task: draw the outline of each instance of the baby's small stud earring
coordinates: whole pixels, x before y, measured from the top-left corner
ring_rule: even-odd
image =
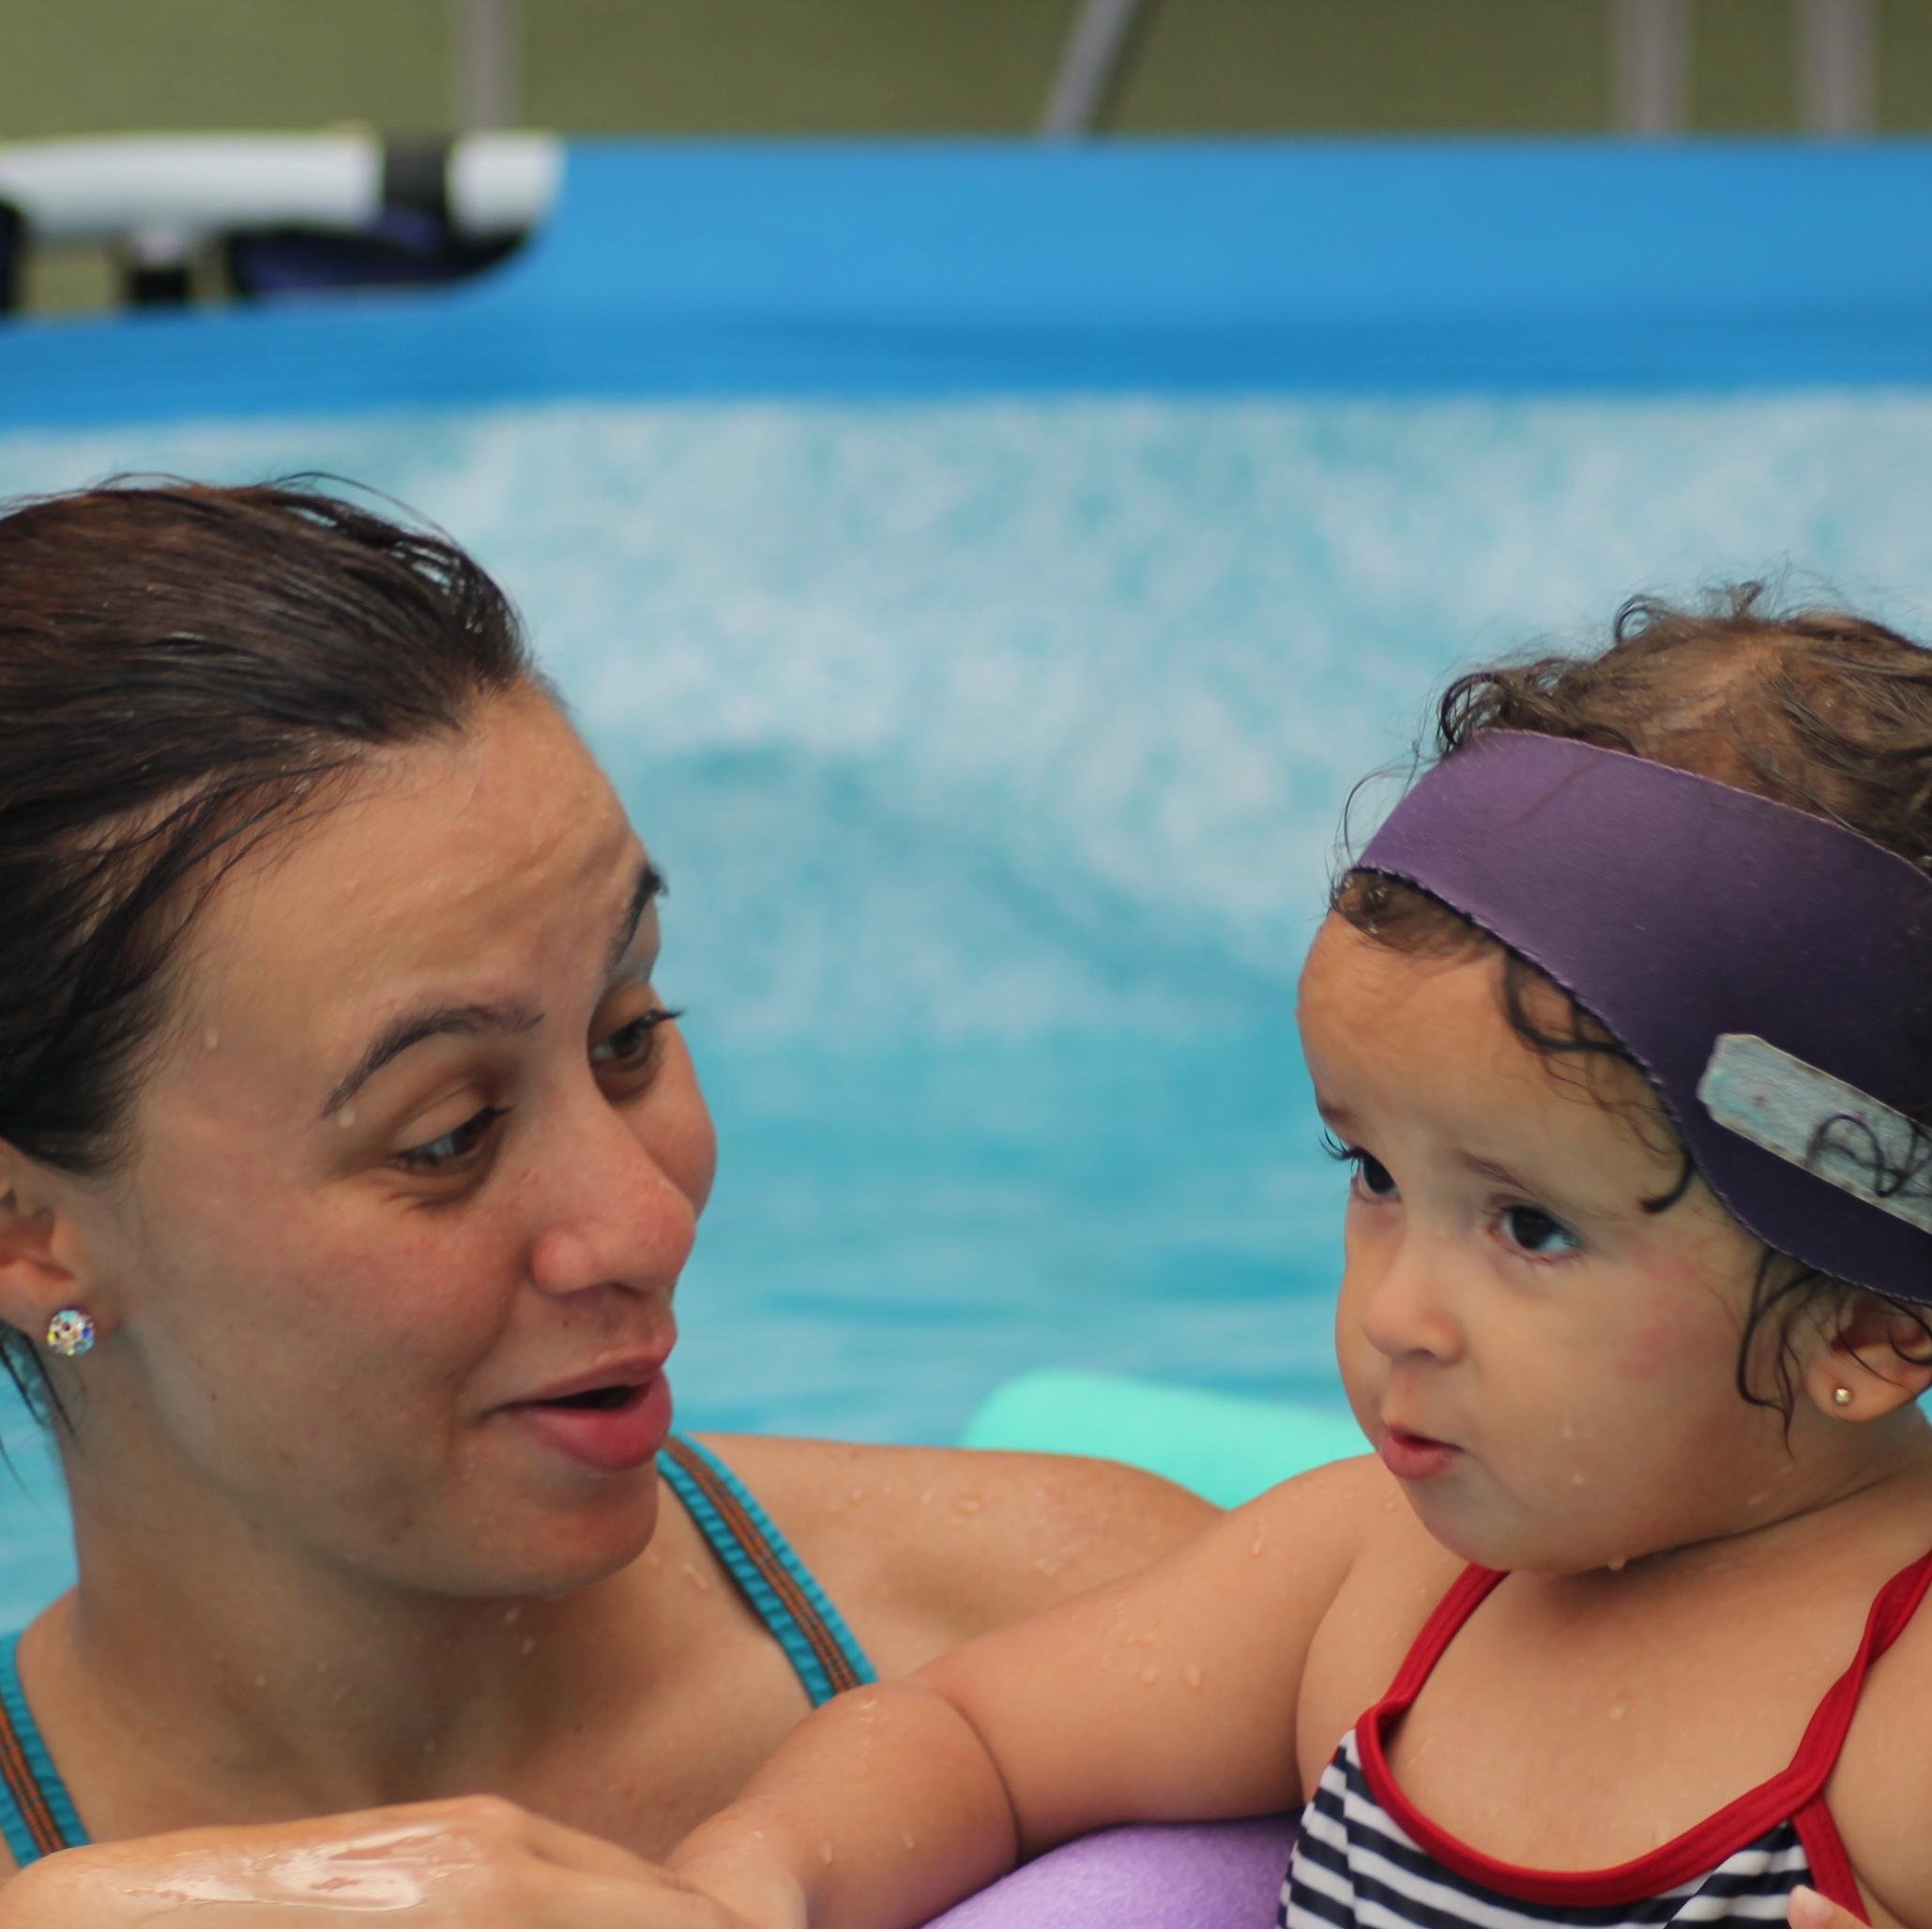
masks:
[[[92,1350],[96,1338],[95,1324],[90,1315],[81,1309],[66,1307],[53,1315],[47,1329],[46,1343],[52,1351],[64,1358],[77,1358]]]
[[[1834,1405],[1841,1408],[1850,1405],[1854,1397],[1851,1390],[1843,1386],[1835,1388],[1833,1396]]]

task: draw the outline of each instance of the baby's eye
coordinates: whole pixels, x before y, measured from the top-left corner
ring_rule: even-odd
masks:
[[[1330,1157],[1355,1167],[1351,1189],[1364,1199],[1381,1202],[1396,1197],[1398,1190],[1392,1177],[1380,1162],[1362,1147],[1345,1145],[1329,1134],[1324,1134],[1324,1148]]]
[[[1397,1195],[1398,1188],[1388,1169],[1371,1154],[1357,1147],[1354,1155],[1356,1169],[1354,1187],[1362,1197],[1377,1201],[1392,1199]]]
[[[1505,1241],[1528,1256],[1548,1259],[1579,1250],[1580,1240],[1550,1214],[1537,1208],[1520,1205],[1504,1208],[1496,1221]]]

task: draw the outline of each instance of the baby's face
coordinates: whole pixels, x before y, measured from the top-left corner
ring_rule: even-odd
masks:
[[[1775,1513],[1792,1471],[1778,1416],[1744,1403],[1734,1387],[1735,1364],[1761,1249],[1697,1182],[1662,1211],[1644,1207],[1679,1190],[1682,1159],[1640,1076],[1619,1060],[1537,1052],[1508,1023],[1502,1002],[1502,954],[1494,946],[1436,959],[1390,949],[1331,917],[1318,937],[1301,980],[1300,1018],[1305,1053],[1330,1131],[1352,1156],[1336,1344],[1354,1412],[1432,1533],[1462,1557],[1494,1567],[1575,1572],[1720,1535]],[[1539,982],[1531,1016],[1544,1030],[1567,1031],[1565,1002]]]

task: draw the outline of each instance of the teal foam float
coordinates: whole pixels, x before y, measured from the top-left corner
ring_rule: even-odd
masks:
[[[1018,1376],[995,1389],[969,1421],[962,1436],[963,1446],[1063,1452],[1109,1458],[1159,1473],[1223,1506],[1238,1505],[1281,1481],[1319,1465],[1366,1452],[1364,1437],[1346,1410],[1247,1398],[1120,1375],[1077,1371],[1040,1371]]]

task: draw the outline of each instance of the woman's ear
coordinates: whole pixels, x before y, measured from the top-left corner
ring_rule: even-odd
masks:
[[[71,1266],[74,1244],[67,1202],[55,1200],[59,1187],[53,1177],[6,1142],[0,1140],[0,1320],[35,1338],[44,1332],[55,1311],[80,1304],[82,1289]]]
[[[1837,1420],[1859,1421],[1879,1419],[1914,1402],[1932,1386],[1932,1324],[1869,1293],[1854,1293],[1823,1322],[1817,1345],[1809,1349],[1802,1378],[1806,1397],[1825,1415]]]

